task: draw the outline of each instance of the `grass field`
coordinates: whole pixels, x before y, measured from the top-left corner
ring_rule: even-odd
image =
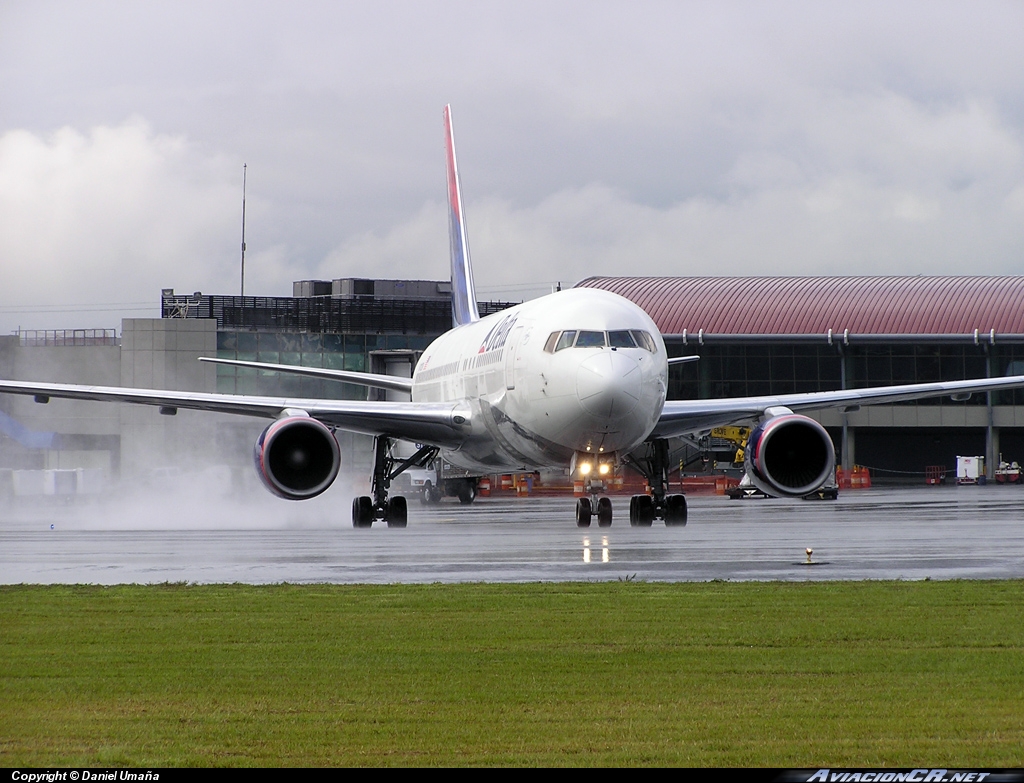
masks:
[[[430,764],[780,766],[854,765],[1023,766],[1024,755],[1024,582],[585,584],[374,586],[244,586],[0,587],[0,765],[426,765]]]

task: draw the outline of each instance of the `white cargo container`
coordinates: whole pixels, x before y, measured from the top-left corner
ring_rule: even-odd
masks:
[[[985,483],[984,456],[957,456],[957,484],[970,484]]]

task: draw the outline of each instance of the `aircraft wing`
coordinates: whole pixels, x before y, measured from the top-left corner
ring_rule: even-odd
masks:
[[[368,387],[397,391],[412,394],[412,380],[407,378],[354,371],[277,364],[252,361],[222,359],[207,357],[199,357],[199,361],[225,365],[250,368],[273,372],[277,372],[301,375],[345,382]]]
[[[0,381],[0,392],[35,396],[38,402],[47,402],[51,397],[94,401],[134,403],[159,407],[168,413],[176,412],[177,408],[234,414],[273,419],[290,410],[301,410],[330,426],[348,431],[371,435],[382,435],[449,448],[458,448],[463,442],[462,432],[470,414],[456,403],[426,403],[285,398],[209,393],[14,381]]]
[[[995,378],[864,388],[825,392],[719,399],[667,401],[659,421],[650,437],[663,438],[694,434],[731,423],[758,418],[769,408],[782,407],[795,411],[808,411],[836,408],[856,409],[862,406],[890,403],[950,395],[969,395],[974,393],[1024,387],[1024,376],[1008,376]]]

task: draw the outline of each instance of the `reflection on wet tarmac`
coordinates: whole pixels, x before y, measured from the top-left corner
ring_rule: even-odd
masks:
[[[691,497],[689,525],[681,528],[631,528],[626,519],[627,498],[614,498],[617,515],[614,526],[598,533],[575,527],[572,498],[481,499],[467,508],[457,503],[411,507],[409,528],[355,530],[346,522],[347,498],[329,493],[321,503],[222,507],[205,512],[199,503],[186,514],[136,506],[44,507],[7,506],[0,512],[0,583],[269,582],[405,582],[613,580],[625,578],[668,581],[971,578],[1024,578],[1024,489],[996,486],[847,492],[836,503],[781,500],[732,501],[718,497]],[[815,568],[804,566],[808,547],[814,550]]]
[[[608,563],[610,558],[609,551],[608,536],[602,536],[601,545],[601,563]],[[583,563],[591,563],[591,546],[589,538],[583,538]]]

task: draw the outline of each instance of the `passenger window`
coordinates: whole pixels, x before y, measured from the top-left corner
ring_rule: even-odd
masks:
[[[576,331],[564,331],[558,340],[554,350],[558,351],[572,346],[576,335]]]
[[[621,330],[619,331],[612,331],[608,332],[609,346],[616,348],[631,348],[637,346],[633,338],[628,330]]]
[[[556,350],[556,345],[560,333],[556,331],[550,334],[545,344],[544,349],[545,352],[552,353]]]
[[[641,330],[631,330],[631,333],[637,344],[652,353],[656,353],[656,345],[651,335],[645,331]]]
[[[581,331],[576,341],[575,347],[605,347],[605,333],[594,331]]]

